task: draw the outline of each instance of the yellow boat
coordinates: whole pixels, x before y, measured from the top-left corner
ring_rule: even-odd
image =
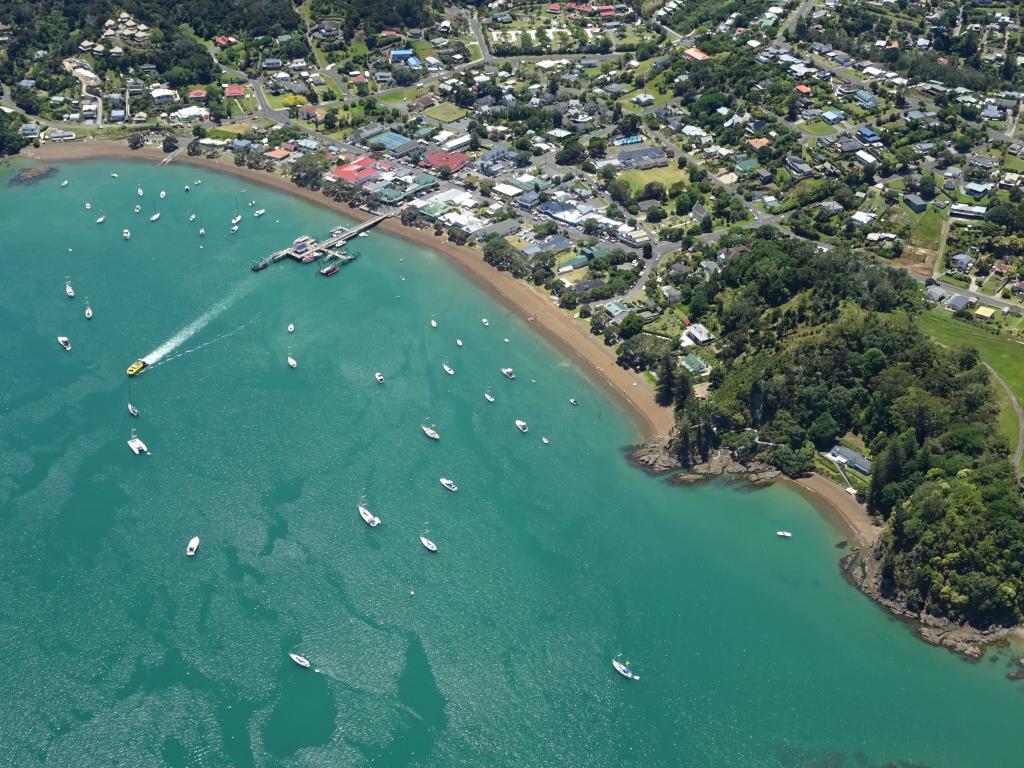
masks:
[[[145,361],[139,359],[132,363],[127,369],[127,376],[135,376],[141,373],[148,365]]]

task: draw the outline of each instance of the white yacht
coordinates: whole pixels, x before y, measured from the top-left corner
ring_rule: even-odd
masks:
[[[119,175],[116,173],[112,173],[109,175],[113,178],[119,178]]]
[[[381,372],[377,371],[379,372],[375,372],[374,377],[375,379],[378,383],[383,384],[384,382],[384,378]]]
[[[85,210],[91,210],[92,206],[91,207],[91,203],[87,202],[84,204]]]
[[[438,550],[437,545],[432,541],[424,536],[420,536],[420,540],[422,544],[428,551],[436,553]]]
[[[189,185],[185,185],[184,187],[184,191],[187,193],[191,192],[190,191],[190,187]]]
[[[130,448],[134,454],[139,455],[146,453],[148,454],[148,448],[142,440],[136,436],[134,429],[133,429],[129,440],[127,441]]]
[[[438,432],[430,426],[425,424],[421,425],[421,429],[427,437],[433,440],[440,440],[440,436]]]
[[[262,216],[266,214],[266,209],[258,209],[253,213],[254,218],[257,218]]]
[[[482,318],[482,320],[481,321],[484,326],[489,326],[489,322],[487,318]]]
[[[232,217],[231,222],[232,225],[236,225],[240,222],[242,218],[240,214],[235,215],[237,216]]]
[[[129,414],[133,417],[139,417],[140,413],[138,409],[130,402],[128,402],[127,407]]]
[[[462,347],[463,345],[463,341],[459,338],[457,338],[456,341],[457,346]]]
[[[528,425],[524,420],[518,419],[515,421],[515,425],[518,430],[523,433],[528,433]]]
[[[65,283],[65,292],[68,298],[74,298],[75,294],[70,278],[68,276]]]
[[[237,224],[230,227],[229,232],[233,234],[236,233],[239,229],[239,228]]]
[[[545,436],[542,436],[542,443],[546,445],[550,443],[549,439]]]
[[[792,533],[784,530],[776,531],[776,535],[783,538],[792,538]]]
[[[62,187],[67,187],[69,183],[69,180],[66,179],[62,181],[61,186]]]
[[[71,351],[72,347],[68,337],[64,336],[58,336],[57,340],[61,347],[65,349],[65,351]]]
[[[288,655],[293,662],[299,666],[305,668],[311,668],[311,662],[303,656],[293,653],[289,653]]]
[[[452,492],[458,492],[458,486],[453,480],[443,477],[438,480],[443,487]]]
[[[294,324],[289,323],[287,327],[288,334],[289,333],[293,333],[295,329],[295,328]]]
[[[150,221],[153,222],[159,220],[161,214],[158,212],[154,212],[150,217]]]
[[[98,224],[102,224],[106,219],[106,218],[105,214],[101,214],[96,220],[97,225]]]
[[[133,212],[137,214],[141,212],[141,205],[138,205],[138,204],[134,206]]]
[[[430,324],[432,328],[437,328],[438,326],[437,321],[434,319],[430,319]]]
[[[200,538],[197,536],[193,536],[189,541],[186,548],[186,556],[194,556],[200,544]]]
[[[191,222],[195,220],[196,216],[195,212],[191,213],[188,220]]]
[[[495,403],[495,399],[494,397],[489,391],[485,391],[484,396],[487,401],[491,403]]]
[[[569,402],[572,406],[578,406],[578,402],[575,398],[571,398],[570,397]]]
[[[92,319],[93,315],[93,311],[87,297],[86,304],[84,312],[85,319]]]
[[[616,671],[622,676],[632,680],[640,680],[639,676],[632,672],[628,665],[628,662],[625,663],[621,662],[617,659],[613,659],[612,664]]]
[[[122,230],[122,236],[123,240],[127,241],[131,239],[131,231],[127,228]]]
[[[361,503],[358,506],[359,513],[364,522],[371,527],[376,527],[381,523],[380,519],[374,515]]]
[[[297,362],[295,358],[289,353],[287,357],[287,362],[290,367],[294,369],[297,368]]]
[[[443,370],[449,375],[454,375],[455,371],[449,366],[447,362],[446,362],[442,364],[442,366]]]
[[[203,227],[201,227],[198,232],[199,236],[205,236],[205,228]]]
[[[516,377],[516,375],[513,368],[509,367],[501,368],[501,372],[508,380],[514,380]]]
[[[143,188],[139,187],[137,189],[137,195],[141,198],[144,194]]]
[[[166,196],[166,191],[162,190],[161,190],[159,194],[160,199],[164,199]]]

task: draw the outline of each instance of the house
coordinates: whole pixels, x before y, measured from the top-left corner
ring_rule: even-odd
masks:
[[[170,103],[176,100],[177,95],[175,91],[165,88],[153,88],[150,93],[152,99],[154,104],[163,104]]]
[[[963,186],[964,193],[977,200],[986,196],[992,189],[993,185],[990,183],[969,182]]]
[[[131,78],[126,81],[126,89],[129,96],[140,95],[145,91],[145,84],[141,79]]]
[[[880,137],[873,130],[866,126],[860,126],[856,132],[856,137],[863,145],[871,145],[883,143]]]
[[[785,160],[786,167],[795,178],[802,179],[813,175],[813,168],[801,158],[794,155],[788,155]]]
[[[245,97],[245,86],[241,84],[230,84],[225,87],[224,94],[226,98],[234,98],[236,99]]]
[[[695,203],[690,212],[690,215],[694,221],[696,223],[700,224],[703,220],[709,216],[710,212],[707,208],[700,203]]]
[[[957,270],[963,273],[967,273],[976,261],[968,254],[961,253],[953,256],[951,260],[952,266]]]
[[[452,152],[440,150],[428,153],[424,158],[424,165],[436,171],[439,171],[446,167],[453,173],[458,172],[468,164],[470,157],[466,154],[458,151]]]
[[[702,323],[692,323],[686,330],[684,335],[689,337],[692,342],[698,345],[702,345],[708,343],[714,339],[713,335]]]
[[[864,475],[870,476],[871,472],[871,461],[858,452],[842,446],[836,445],[830,451],[828,455],[829,459],[835,462],[849,467]]]
[[[844,207],[838,202],[834,200],[827,200],[818,204],[818,207],[824,211],[829,215],[836,215],[844,211]]]
[[[759,161],[755,158],[744,158],[735,163],[734,170],[739,176],[745,176],[749,174],[759,167]]]
[[[857,211],[850,217],[855,226],[862,227],[870,226],[874,222],[877,217],[874,213],[859,211]]]
[[[110,113],[110,122],[124,122],[126,118],[126,114],[124,109],[113,109]]]
[[[190,90],[188,94],[188,100],[192,102],[203,102],[207,97],[207,93],[206,89],[200,88],[195,88],[197,89]]]
[[[855,91],[853,95],[855,101],[861,106],[866,109],[875,109],[877,106],[877,101],[875,96],[871,92],[861,89]]]
[[[281,69],[282,65],[282,61],[280,58],[272,57],[264,60],[262,66],[263,70],[276,70]]]
[[[339,21],[326,19],[318,22],[314,30],[314,36],[322,40],[332,40],[338,38],[341,34],[341,25]]]
[[[230,146],[233,151],[238,151],[243,152],[249,150],[253,143],[247,139],[239,139],[241,138],[232,140]]]
[[[831,109],[822,113],[821,117],[823,121],[830,125],[835,125],[845,119],[845,111],[835,109]]]
[[[681,298],[681,294],[679,290],[673,286],[669,285],[665,285],[660,288],[660,291],[668,303],[673,304],[678,303]]]
[[[390,170],[391,166],[387,163],[368,156],[363,156],[334,168],[330,173],[335,179],[354,186],[360,186],[377,178],[380,172]]]
[[[17,84],[19,88],[26,90],[30,90],[36,88],[36,82],[34,79],[30,79],[26,78],[21,80]]]
[[[662,167],[668,164],[667,154],[660,147],[641,147],[639,148],[622,150],[617,157],[621,168],[644,170],[657,167]]]
[[[967,295],[956,294],[949,299],[946,305],[951,311],[956,312],[965,311],[971,304],[970,297],[966,296]]]
[[[920,197],[919,195],[911,193],[904,196],[904,202],[916,213],[923,213],[927,208],[927,202]]]
[[[31,123],[25,123],[20,126],[18,130],[19,135],[24,138],[31,139],[38,138],[41,132],[41,128],[39,124],[29,122]]]
[[[708,54],[695,47],[691,47],[684,50],[683,55],[688,59],[695,61],[703,61],[709,58]]]
[[[939,285],[932,285],[925,288],[924,295],[925,300],[935,303],[940,303],[947,295],[945,289]]]
[[[395,49],[390,52],[390,57],[393,62],[405,61],[415,56],[415,52],[411,49]]]
[[[681,365],[685,368],[692,374],[700,376],[704,375],[709,369],[708,364],[696,355],[691,353],[681,359]]]
[[[631,101],[638,106],[643,107],[652,106],[655,102],[655,98],[652,94],[646,93],[642,93],[632,97]]]
[[[983,219],[987,211],[987,207],[978,205],[968,205],[957,203],[950,205],[950,215],[954,217],[973,219]]]

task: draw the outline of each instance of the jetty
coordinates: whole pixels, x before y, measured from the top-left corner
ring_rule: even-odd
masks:
[[[350,255],[343,250],[344,245],[392,215],[385,212],[350,228],[338,226],[332,229],[328,238],[319,241],[308,235],[301,235],[294,240],[291,245],[275,252],[266,258],[251,264],[250,269],[254,272],[258,272],[287,258],[306,264],[321,260],[330,261],[335,260],[343,265],[355,260],[356,255]]]

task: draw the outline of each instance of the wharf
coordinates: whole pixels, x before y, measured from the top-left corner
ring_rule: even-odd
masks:
[[[326,260],[336,259],[342,264],[347,264],[356,258],[339,249],[352,239],[372,228],[392,214],[382,214],[350,228],[338,227],[331,230],[330,236],[324,240],[318,241],[308,235],[303,235],[295,239],[291,245],[272,254],[268,257],[250,265],[250,269],[255,272],[261,271],[272,263],[278,263],[287,257],[304,264],[313,262],[322,258]]]

